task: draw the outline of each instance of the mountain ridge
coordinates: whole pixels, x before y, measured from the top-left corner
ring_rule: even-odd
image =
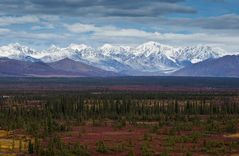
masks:
[[[6,57],[17,60],[32,62],[37,62],[41,61],[47,63],[51,63],[62,60],[66,58],[97,68],[101,69],[105,71],[110,71],[116,73],[131,75],[150,75],[150,73],[154,73],[156,75],[163,75],[172,73],[183,68],[202,61],[212,58],[218,58],[227,54],[224,50],[201,45],[189,47],[177,48],[167,45],[152,41],[150,41],[134,47],[126,46],[105,44],[102,46],[97,48],[93,48],[84,44],[70,44],[69,46],[62,48],[56,46],[52,46],[45,50],[38,51],[22,45],[18,44],[9,44],[9,45],[0,47],[0,57]]]
[[[190,76],[199,77],[197,76],[204,77],[239,77],[239,55],[228,55],[215,59],[209,59],[192,65],[184,68],[177,71],[172,74],[174,76]]]
[[[54,62],[50,63],[47,64],[54,69],[59,70],[63,70],[65,71],[74,73],[79,75],[92,76],[115,76],[118,74],[109,71],[105,71],[101,69],[85,64],[72,60],[68,58],[64,58],[64,59]]]
[[[65,59],[60,61],[55,62],[54,64],[49,64],[42,62],[30,62],[18,60],[11,59],[4,57],[5,58],[0,58],[0,76],[27,77],[31,76],[34,77],[105,77],[114,76],[118,75],[118,74],[111,72],[106,71],[77,62],[74,61],[69,59]]]

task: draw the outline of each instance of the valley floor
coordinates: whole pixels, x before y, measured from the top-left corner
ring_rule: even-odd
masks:
[[[111,155],[126,156],[149,156],[153,155],[166,156],[170,155],[174,156],[227,155],[239,156],[239,93],[237,79],[193,78],[149,77],[123,77],[121,78],[73,78],[69,79],[57,78],[44,79],[42,78],[12,78],[0,80],[0,131],[0,155],[55,156],[86,156],[90,155],[95,156]]]

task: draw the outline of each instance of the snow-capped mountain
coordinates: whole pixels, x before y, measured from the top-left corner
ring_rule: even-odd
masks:
[[[93,48],[86,46],[88,45],[80,44],[81,45],[74,44],[70,44],[68,47],[64,48],[57,47],[54,45],[52,46],[48,49],[38,53],[41,55],[37,56],[44,62],[53,62],[58,61],[65,58],[70,58],[74,60],[80,61],[82,57],[83,58],[87,59],[90,58],[96,58],[96,54]]]
[[[166,55],[167,56],[171,56],[175,50],[173,47],[166,45],[161,44],[157,42],[149,41],[151,42],[147,42],[136,47],[135,52],[136,50],[135,54],[139,55],[143,55],[148,56],[152,54],[157,54],[162,53]]]
[[[128,60],[129,58],[134,56],[134,54],[132,52],[133,49],[131,47],[125,46],[116,46],[108,44],[104,44],[102,47],[98,48],[98,51],[105,56],[106,56],[110,58],[115,59],[120,62],[122,62]]]
[[[36,52],[36,51],[25,46],[19,45],[21,44],[15,43],[17,44],[11,44],[4,46],[0,47],[0,57],[6,57],[12,59],[21,60],[25,61],[34,62],[39,61],[35,58],[31,56],[37,53]]]
[[[140,45],[135,47],[123,46],[118,46],[114,45],[106,44],[98,48],[94,48],[83,44],[71,44],[67,47],[63,48],[53,45],[46,50],[38,51],[19,44],[11,44],[4,46],[0,47],[0,57],[5,57],[18,60],[25,61],[34,62],[41,61],[47,63],[55,62],[66,58],[100,68],[108,71],[112,71],[122,73],[126,73],[132,75],[143,75],[146,73],[151,73],[155,75],[159,75],[173,72],[178,70],[188,65],[200,62],[208,59],[212,59],[220,57],[226,54],[224,50],[201,45],[190,47],[177,48],[170,46],[151,41]]]
[[[180,48],[174,52],[176,53],[173,54],[173,58],[179,61],[190,61],[192,63],[197,63],[205,60],[211,58],[217,58],[223,56],[226,52],[223,50],[219,48],[213,48],[209,46],[198,45],[196,46],[190,47]]]
[[[134,57],[131,57],[125,62],[129,65],[135,69],[140,71],[149,72],[159,72],[166,73],[171,71],[175,71],[176,69],[180,68],[179,66],[174,59],[173,59],[169,56],[174,52],[174,48],[169,46],[160,44],[161,43],[153,42],[148,42],[141,45],[140,45],[134,49],[133,50]]]

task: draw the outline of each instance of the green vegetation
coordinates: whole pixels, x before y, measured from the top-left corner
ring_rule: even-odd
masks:
[[[96,151],[100,153],[107,153],[109,149],[108,148],[103,141],[98,141],[96,144]]]

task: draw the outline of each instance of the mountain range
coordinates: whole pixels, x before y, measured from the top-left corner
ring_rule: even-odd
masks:
[[[155,75],[199,76],[238,76],[239,71],[237,70],[238,64],[237,65],[238,56],[234,55],[230,56],[225,56],[229,54],[225,50],[218,48],[214,48],[209,46],[201,45],[189,47],[174,47],[150,41],[135,47],[125,46],[119,46],[107,44],[97,48],[93,48],[83,44],[71,44],[67,47],[61,48],[54,45],[45,50],[39,51],[16,43],[0,47],[0,75],[23,76],[103,76],[113,76],[132,75],[136,76]],[[225,65],[222,72],[223,63]]]

